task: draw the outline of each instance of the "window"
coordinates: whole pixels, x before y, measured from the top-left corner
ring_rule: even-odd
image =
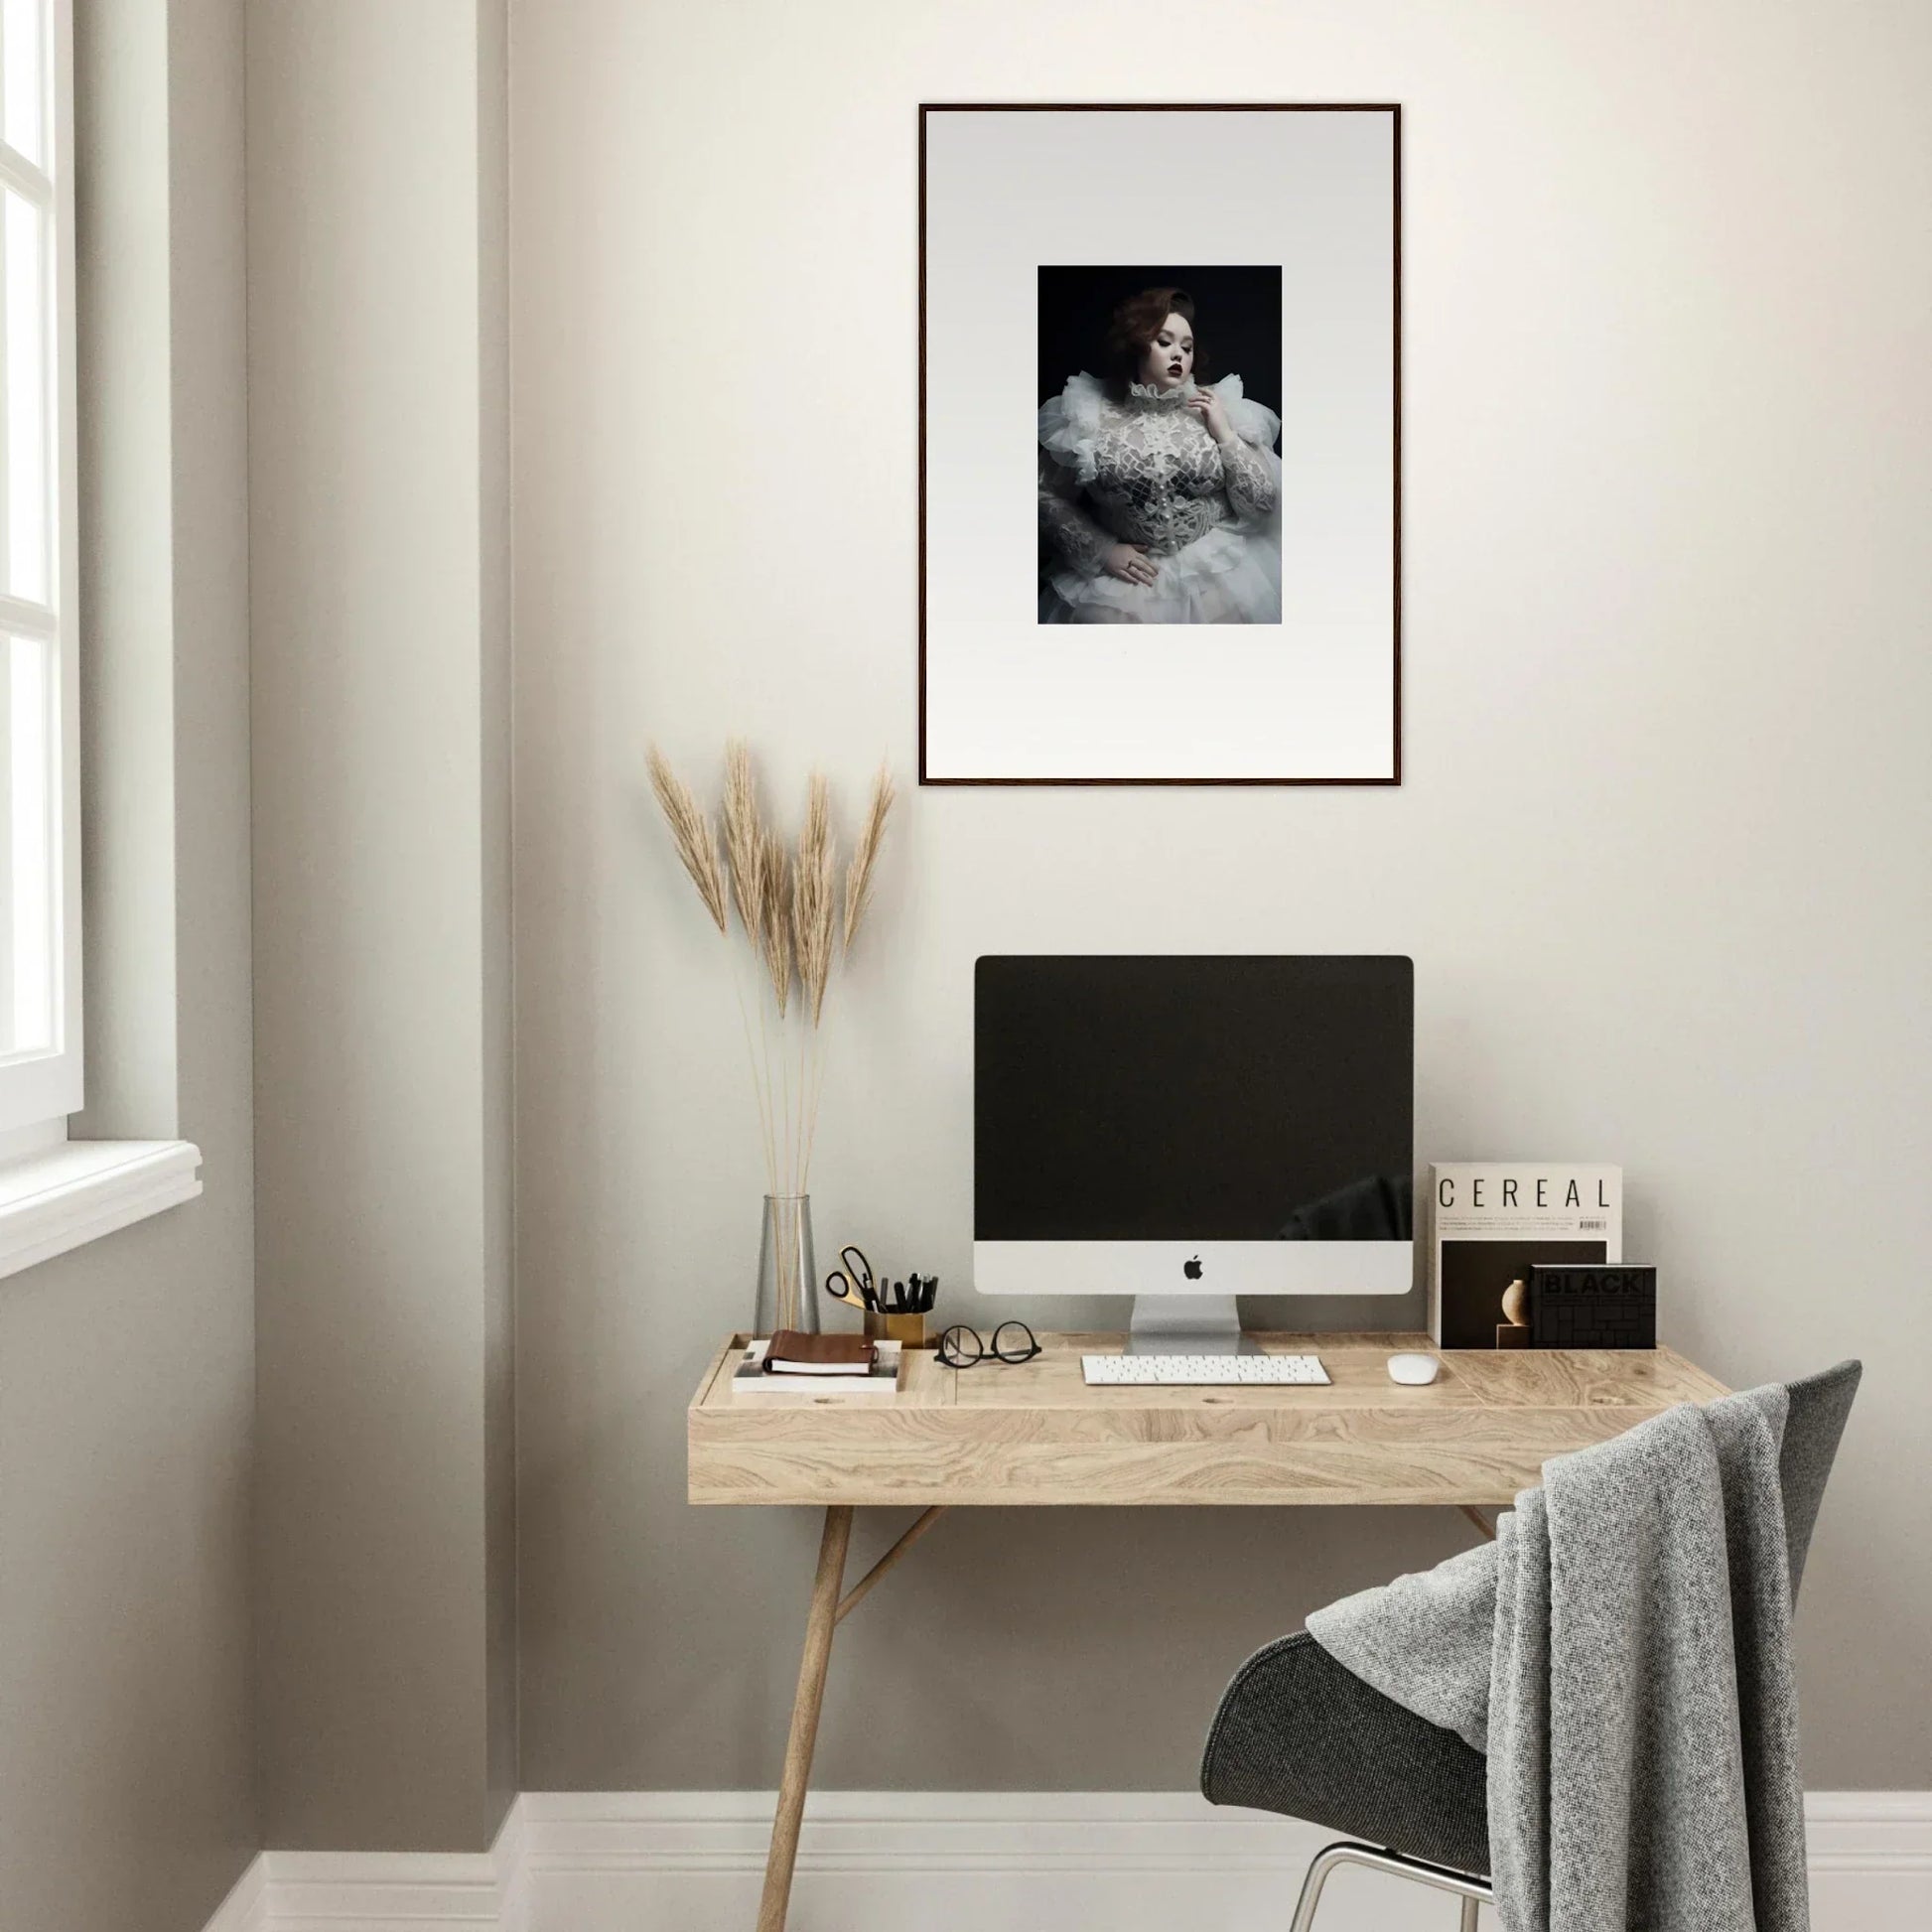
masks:
[[[0,1134],[58,1122],[81,1106],[76,625],[75,621],[73,283],[69,0],[0,0]]]
[[[7,1277],[200,1195],[200,1150],[179,1140],[70,1140],[68,1119],[82,1106],[80,981],[78,628],[76,616],[74,248],[71,0],[0,0],[0,1277]],[[109,166],[102,175],[144,222],[153,214],[149,181],[122,177]]]

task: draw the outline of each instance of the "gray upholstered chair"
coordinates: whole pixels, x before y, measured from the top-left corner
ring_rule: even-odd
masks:
[[[1434,1725],[1372,1688],[1301,1632],[1267,1646],[1242,1665],[1223,1697],[1204,1747],[1200,1786],[1209,1801],[1275,1811],[1346,1833],[1350,1839],[1318,1853],[1307,1875],[1291,1932],[1309,1932],[1327,1875],[1341,1863],[1357,1863],[1399,1874],[1459,1897],[1463,1932],[1473,1932],[1480,1902],[1491,1898],[1485,1758],[1453,1732]],[[1855,1360],[1788,1386],[1789,1411],[1779,1459],[1794,1601],[1822,1496],[1863,1369]]]

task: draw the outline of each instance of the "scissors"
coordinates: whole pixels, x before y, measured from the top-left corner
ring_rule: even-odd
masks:
[[[841,1269],[833,1271],[825,1280],[825,1291],[835,1299],[870,1311],[878,1311],[880,1301],[870,1261],[855,1245],[846,1245],[840,1252]]]

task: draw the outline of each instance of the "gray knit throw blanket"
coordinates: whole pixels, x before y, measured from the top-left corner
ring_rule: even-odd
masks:
[[[1780,1386],[1674,1409],[1607,1443],[1546,1462],[1542,1489],[1523,1491],[1491,1544],[1311,1614],[1308,1630],[1339,1662],[1400,1704],[1488,1753],[1487,1798],[1496,1903],[1506,1932],[1808,1932],[1803,1804],[1790,1635],[1791,1591],[1778,1464],[1787,1402]]]

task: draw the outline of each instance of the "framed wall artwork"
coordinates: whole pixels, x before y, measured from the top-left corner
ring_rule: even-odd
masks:
[[[924,105],[919,112],[920,779],[924,784],[1396,783],[1400,781],[1399,268],[1400,113],[1395,105]]]

